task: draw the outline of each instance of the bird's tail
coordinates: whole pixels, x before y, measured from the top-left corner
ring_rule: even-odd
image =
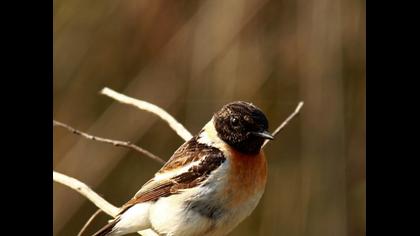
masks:
[[[119,219],[118,218],[114,220],[109,223],[103,227],[98,231],[94,234],[91,236],[110,236],[113,230],[114,226],[118,223]]]

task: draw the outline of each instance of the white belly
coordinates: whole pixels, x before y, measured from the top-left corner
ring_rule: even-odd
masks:
[[[238,224],[254,210],[258,203],[264,190],[243,202],[240,206],[233,209],[228,207],[233,198],[229,193],[223,191],[227,181],[224,177],[229,165],[228,160],[204,183],[208,183],[200,187],[196,187],[180,193],[159,199],[150,209],[150,221],[153,229],[163,235],[172,236],[208,236],[225,235],[235,228]]]

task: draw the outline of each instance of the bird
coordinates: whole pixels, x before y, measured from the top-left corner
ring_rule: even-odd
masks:
[[[212,116],[199,133],[181,145],[163,166],[150,180],[146,182],[134,196],[122,206],[116,218],[99,230],[92,236],[119,236],[143,230],[150,229],[159,235],[168,236],[216,236],[228,234],[256,208],[264,192],[267,179],[267,162],[262,147],[263,143],[274,138],[268,131],[268,121],[264,113],[258,107],[251,103],[242,101],[235,101],[225,105]]]

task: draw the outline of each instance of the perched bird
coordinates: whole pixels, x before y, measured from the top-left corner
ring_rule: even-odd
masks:
[[[97,232],[93,236],[114,236],[123,235],[150,228],[160,235],[171,236],[199,236],[226,235],[231,231],[254,210],[264,192],[267,175],[267,164],[261,147],[266,139],[274,139],[268,131],[268,122],[266,117],[260,109],[249,103],[238,101],[227,104],[214,114],[212,118],[197,135],[179,147],[163,167],[157,172],[153,178],[144,184],[134,197],[121,207],[121,211],[115,219]]]

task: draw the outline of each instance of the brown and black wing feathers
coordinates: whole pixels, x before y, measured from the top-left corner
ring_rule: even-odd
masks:
[[[223,154],[219,149],[197,142],[197,138],[195,137],[185,143],[179,148],[165,165],[159,170],[158,175],[181,167],[192,162],[199,161],[196,166],[195,164],[185,172],[163,181],[158,181],[154,182],[154,179],[152,179],[144,185],[140,191],[134,197],[121,207],[120,215],[133,205],[143,202],[155,201],[162,197],[166,197],[179,192],[179,190],[195,187],[205,180],[213,170],[217,169],[226,159]]]
[[[155,201],[162,197],[166,197],[177,193],[181,190],[195,187],[207,179],[211,172],[217,169],[226,159],[223,154],[219,149],[197,142],[197,138],[195,137],[185,143],[178,149],[164,166],[159,170],[158,174],[162,174],[166,172],[175,170],[193,162],[197,161],[197,165],[194,165],[184,172],[169,179],[161,180],[150,179],[134,197],[122,206],[117,218],[96,232],[93,236],[105,236],[112,232],[113,228],[119,222],[119,216],[132,206],[139,203],[151,201]]]

